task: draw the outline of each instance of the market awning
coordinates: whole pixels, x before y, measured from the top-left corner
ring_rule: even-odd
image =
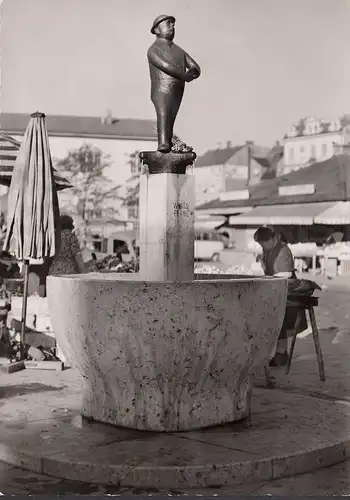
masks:
[[[0,134],[0,185],[10,186],[11,181],[14,167],[21,143],[13,138],[6,135]],[[59,191],[72,187],[69,181],[54,169],[54,178],[57,190]]]
[[[237,216],[231,216],[229,219],[229,225],[251,225],[255,226],[266,225],[312,225],[314,222],[316,217],[334,206],[337,202],[321,202],[319,203],[291,204],[280,205],[260,206],[255,208],[249,213],[242,214]]]
[[[222,202],[219,200],[215,200],[212,202],[208,203],[198,206],[195,210],[197,215],[214,215],[218,216],[223,215],[227,216],[235,214],[239,214],[253,211],[251,206],[238,206],[230,207],[228,202]],[[215,207],[215,203],[222,206]],[[213,207],[210,207],[210,203],[212,203]],[[206,207],[201,209],[201,206]]]
[[[17,156],[20,145],[20,143],[14,139],[4,135],[0,135],[0,169],[1,173],[6,172],[12,173]]]
[[[345,225],[350,224],[350,201],[340,201],[332,206],[332,207],[328,209],[315,218],[315,223],[319,224],[330,225]]]
[[[216,229],[225,223],[226,219],[225,217],[220,217],[215,216],[211,217],[199,217],[195,219],[194,226],[195,229],[206,229],[210,231]]]

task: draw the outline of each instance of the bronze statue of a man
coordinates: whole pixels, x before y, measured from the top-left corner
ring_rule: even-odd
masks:
[[[190,82],[200,76],[200,67],[187,53],[173,42],[175,34],[175,17],[166,15],[160,15],[154,20],[151,33],[156,35],[156,39],[149,49],[147,55],[149,63],[151,82],[151,99],[155,107],[157,115],[158,151],[164,153],[171,152],[174,124],[182,99],[186,82]]]

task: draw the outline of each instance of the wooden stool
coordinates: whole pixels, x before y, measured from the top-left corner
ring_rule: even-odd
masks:
[[[290,296],[287,301],[287,307],[297,307],[306,310],[308,310],[311,324],[313,338],[315,346],[316,353],[319,371],[320,380],[325,382],[325,374],[323,358],[319,337],[319,334],[316,322],[314,307],[318,306],[319,301],[318,297],[312,297],[296,295],[294,297]],[[293,354],[296,340],[297,336],[297,332],[292,336],[292,340],[286,370],[287,375],[290,369]]]

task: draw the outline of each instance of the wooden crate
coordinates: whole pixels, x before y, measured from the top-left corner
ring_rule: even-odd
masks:
[[[47,349],[56,346],[56,354],[68,367],[67,360],[56,343],[55,337],[50,318],[47,298],[43,298],[38,296],[28,296],[27,310],[26,327],[36,330],[26,333],[26,343],[34,346],[35,347],[42,346]],[[16,329],[20,327],[22,312],[22,297],[13,296],[11,300],[11,310],[8,316],[8,326],[11,327],[11,323],[17,322]]]

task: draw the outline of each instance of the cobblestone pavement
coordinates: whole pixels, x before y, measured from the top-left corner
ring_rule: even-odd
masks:
[[[327,399],[350,400],[350,379],[348,371],[350,364],[350,277],[339,280],[315,279],[325,286],[324,292],[320,292],[320,305],[315,312],[319,328],[327,379],[320,383],[312,338],[310,334],[298,338],[290,372],[287,376],[282,369],[276,369],[272,371],[277,387],[296,392],[319,395]],[[0,462],[0,493],[5,494],[65,494],[88,495],[115,494],[131,495],[138,494],[154,495],[165,494],[195,494],[226,496],[230,494],[279,495],[333,495],[350,494],[350,461],[311,473],[264,483],[235,486],[229,490],[221,489],[216,490],[164,491],[143,491],[132,489],[124,489],[86,484],[43,476],[4,464]],[[42,373],[42,382],[55,387],[54,372]],[[4,385],[11,386],[11,376],[6,376],[7,380]],[[21,376],[25,385],[25,372],[21,372]]]

